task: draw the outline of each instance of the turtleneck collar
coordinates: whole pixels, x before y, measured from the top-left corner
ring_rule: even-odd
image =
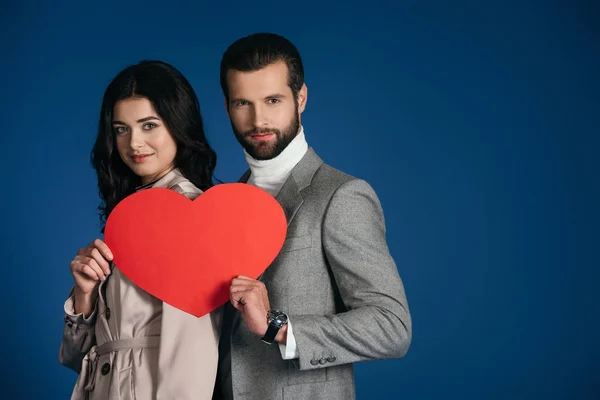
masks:
[[[275,158],[268,160],[257,160],[252,157],[244,150],[246,160],[251,170],[251,174],[248,183],[259,187],[265,190],[275,197],[291,171],[307,152],[308,146],[304,133],[303,127],[301,125],[300,130],[296,136],[282,152]]]

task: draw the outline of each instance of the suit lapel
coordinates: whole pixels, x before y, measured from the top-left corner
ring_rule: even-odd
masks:
[[[249,169],[247,169],[243,175],[242,175],[238,181],[238,183],[247,183],[248,180],[251,174],[251,170]]]
[[[303,202],[303,198],[301,194],[301,190],[308,186],[315,172],[322,163],[321,159],[317,156],[310,147],[306,154],[294,168],[280,190],[276,197],[283,209],[285,213],[288,225],[289,226],[298,210]],[[240,183],[247,183],[252,171],[248,168],[238,181]]]
[[[304,200],[302,191],[309,186],[315,173],[323,163],[321,159],[315,153],[311,147],[304,156],[292,170],[289,176],[280,190],[276,198],[284,209],[289,227],[298,210],[301,206]]]
[[[303,199],[301,195],[297,184],[292,174],[288,178],[284,183],[276,197],[276,199],[282,207],[286,216],[288,227],[297,211],[303,203]],[[252,172],[248,169],[237,182],[246,184]]]
[[[293,176],[290,175],[280,190],[276,198],[282,207],[285,213],[288,225],[289,226],[298,210],[303,203],[303,199],[300,193],[299,189]]]

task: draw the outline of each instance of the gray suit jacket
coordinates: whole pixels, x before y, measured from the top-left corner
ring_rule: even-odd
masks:
[[[267,287],[271,307],[287,312],[292,324],[300,359],[283,360],[277,344],[266,345],[246,328],[238,312],[228,303],[226,307],[220,346],[218,389],[214,398],[267,400],[284,399],[335,399],[346,400],[355,398],[355,393],[352,363],[360,361],[403,357],[411,343],[412,325],[403,285],[386,243],[384,218],[378,198],[368,183],[345,174],[324,163],[310,148],[284,184],[277,197],[285,212],[288,222],[287,238],[279,255],[260,278]],[[248,170],[239,181],[246,182],[250,174]]]

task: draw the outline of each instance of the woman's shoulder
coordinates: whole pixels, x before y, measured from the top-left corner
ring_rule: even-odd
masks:
[[[169,185],[169,189],[173,190],[193,200],[202,193],[202,190],[197,187],[189,180],[182,175],[178,174],[179,176],[172,180]]]
[[[193,183],[188,180],[176,183],[169,188],[185,196],[190,199],[194,199],[202,193],[202,190],[196,187]]]
[[[166,176],[164,181],[154,186],[157,187],[164,187],[175,191],[191,199],[196,198],[203,191],[197,187],[178,170],[180,169],[175,169]]]

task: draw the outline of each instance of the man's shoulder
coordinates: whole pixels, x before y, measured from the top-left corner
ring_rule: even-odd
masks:
[[[326,163],[322,163],[312,177],[309,185],[305,190],[305,199],[311,198],[316,200],[329,202],[337,194],[345,193],[370,192],[372,191],[370,184],[363,179],[352,175],[345,172]]]
[[[323,186],[335,191],[339,187],[348,182],[353,181],[358,181],[363,180],[355,176],[349,174],[324,162],[316,172],[310,185],[316,185]]]
[[[343,196],[354,196],[358,194],[379,200],[377,194],[373,187],[365,178],[349,174],[323,161],[313,176],[309,186],[311,194],[319,198],[325,198],[329,201],[337,194]]]

